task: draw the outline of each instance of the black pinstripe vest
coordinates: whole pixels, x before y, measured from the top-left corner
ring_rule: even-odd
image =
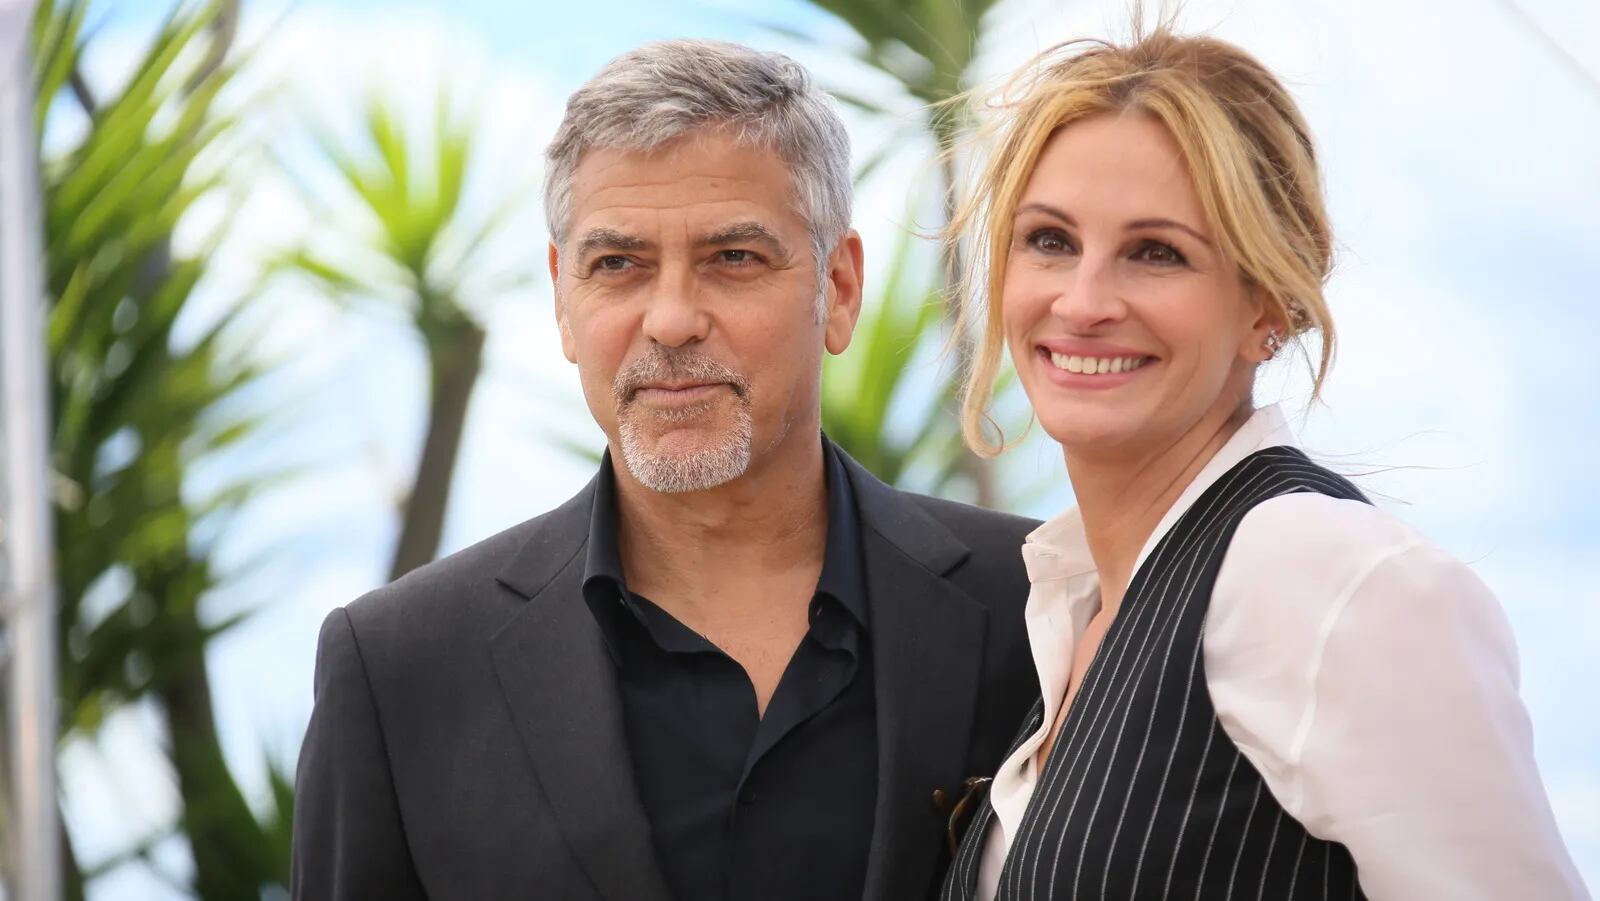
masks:
[[[1207,688],[1201,649],[1208,605],[1222,560],[1241,518],[1259,502],[1285,494],[1311,492],[1365,502],[1355,486],[1288,447],[1272,447],[1248,456],[1208,489],[1160,541],[1132,579],[1120,609],[1083,680],[1014,837],[1000,876],[997,901],[1074,899],[1345,899],[1361,897],[1351,856],[1343,845],[1313,838],[1271,795],[1261,775],[1233,744],[1217,720]],[[943,889],[943,901],[973,899],[992,806],[984,803],[964,838]],[[1031,712],[1012,750],[1041,726],[1042,702]]]

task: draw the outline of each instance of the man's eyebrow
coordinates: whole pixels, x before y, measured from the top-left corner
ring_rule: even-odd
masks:
[[[576,244],[576,256],[581,258],[596,250],[627,251],[637,251],[646,249],[651,245],[643,239],[608,227],[597,227],[586,231]]]
[[[787,252],[787,247],[774,231],[761,223],[754,220],[727,225],[697,238],[695,242],[697,246],[706,247],[748,242],[764,244],[781,252]]]

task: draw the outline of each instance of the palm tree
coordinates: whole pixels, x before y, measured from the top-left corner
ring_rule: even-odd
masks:
[[[217,109],[216,98],[236,69],[228,58],[239,9],[225,0],[178,8],[167,18],[124,83],[101,98],[81,73],[88,0],[43,1],[33,24],[40,135],[62,103],[76,104],[89,127],[68,149],[42,156],[46,251],[61,635],[63,738],[92,737],[110,713],[140,699],[154,699],[163,716],[183,813],[170,831],[185,834],[194,854],[194,890],[204,898],[258,898],[263,885],[281,884],[287,875],[288,797],[258,821],[224,761],[214,719],[204,652],[212,638],[239,621],[209,622],[201,603],[221,582],[210,561],[210,543],[231,512],[264,485],[257,478],[237,481],[210,497],[189,497],[187,475],[195,464],[253,435],[257,418],[240,411],[235,398],[259,375],[256,365],[231,350],[227,339],[244,304],[241,298],[197,337],[179,342],[174,333],[206,271],[209,248],[193,256],[175,255],[170,236],[197,200],[221,187],[217,162],[228,157],[233,118]],[[85,877],[69,841],[63,841],[68,897],[81,898]],[[92,868],[90,877],[127,858],[144,857],[165,831]]]
[[[473,306],[529,282],[532,272],[514,271],[485,279],[482,249],[521,201],[522,191],[512,191],[498,208],[481,218],[471,219],[462,201],[473,160],[473,131],[469,119],[454,112],[446,92],[441,89],[430,128],[408,132],[403,116],[393,104],[374,95],[365,102],[360,146],[349,146],[325,134],[319,135],[319,149],[337,173],[339,183],[356,198],[362,221],[347,227],[362,239],[356,256],[333,261],[308,249],[297,250],[285,261],[291,269],[311,278],[330,295],[341,300],[376,300],[403,309],[426,353],[429,375],[429,407],[425,433],[410,488],[401,506],[402,526],[388,576],[392,580],[433,559],[437,552],[468,406],[482,367],[486,331]]]

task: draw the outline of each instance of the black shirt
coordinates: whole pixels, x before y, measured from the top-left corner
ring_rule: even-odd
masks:
[[[877,734],[866,596],[855,502],[839,456],[825,445],[824,463],[828,496],[827,537],[823,565],[810,608],[810,629],[787,666],[763,716],[758,716],[754,688],[740,664],[645,598],[626,589],[618,548],[615,484],[609,457],[603,462],[593,507],[583,589],[616,663],[624,718],[635,778],[667,885],[679,901],[773,901],[862,897],[877,789]]]

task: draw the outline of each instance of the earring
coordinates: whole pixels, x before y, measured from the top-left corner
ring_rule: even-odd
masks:
[[[1275,357],[1283,343],[1283,339],[1279,331],[1274,329],[1269,332],[1264,342],[1264,348],[1268,351],[1269,357]]]

